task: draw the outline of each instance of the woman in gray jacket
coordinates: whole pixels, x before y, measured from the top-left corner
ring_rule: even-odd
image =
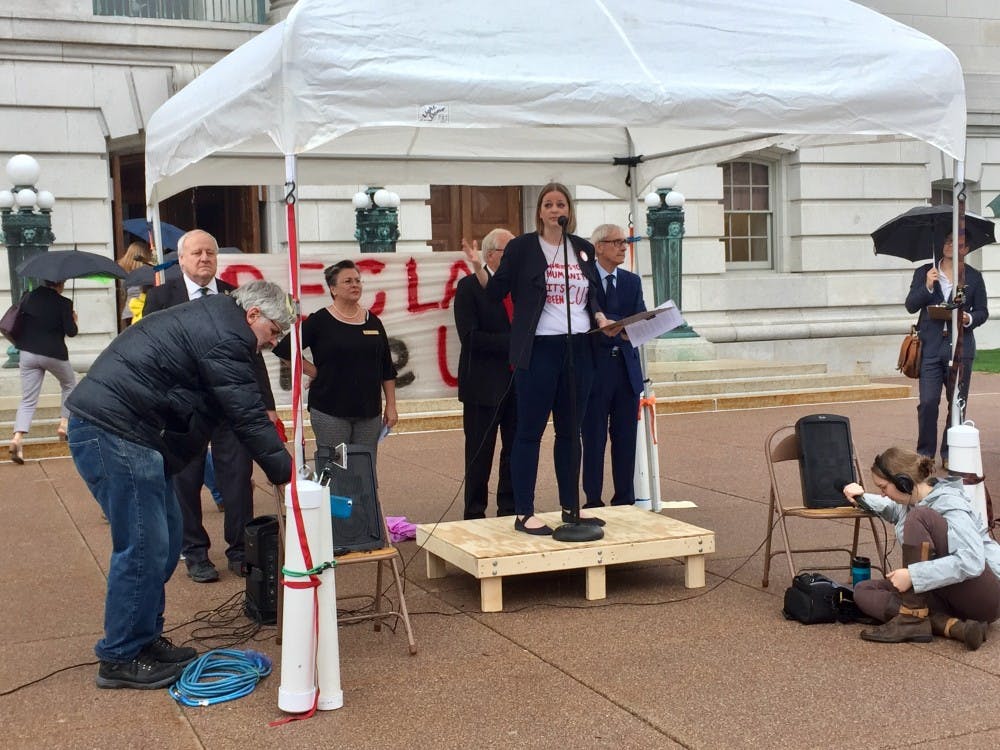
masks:
[[[866,614],[885,623],[860,634],[866,640],[891,643],[910,641],[930,642],[935,634],[963,641],[969,650],[976,650],[986,638],[989,623],[1000,617],[1000,547],[989,535],[986,525],[975,513],[958,477],[934,478],[934,460],[904,448],[894,447],[877,456],[870,471],[880,494],[865,493],[860,485],[852,482],[843,489],[850,503],[861,502],[886,521],[893,523],[902,549],[903,566],[890,572],[885,579],[860,582],[855,588],[855,603]]]

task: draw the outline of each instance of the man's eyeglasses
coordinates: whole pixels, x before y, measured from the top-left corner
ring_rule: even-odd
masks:
[[[611,244],[618,248],[625,248],[629,242],[625,239],[602,239],[599,243]]]

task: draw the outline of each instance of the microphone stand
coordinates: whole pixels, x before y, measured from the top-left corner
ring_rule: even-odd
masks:
[[[570,298],[570,288],[568,274],[568,254],[567,221],[565,217],[560,217],[559,222],[562,229],[562,251],[564,263],[564,299],[567,323],[566,346],[566,369],[569,386],[570,411],[572,430],[571,455],[575,499],[573,507],[569,509],[571,520],[553,530],[552,539],[565,542],[584,542],[600,540],[604,535],[603,529],[598,525],[580,523],[579,487],[580,483],[580,427],[577,406],[577,395]]]

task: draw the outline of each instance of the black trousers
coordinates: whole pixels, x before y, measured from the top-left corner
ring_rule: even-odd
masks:
[[[228,426],[222,424],[213,432],[211,440],[216,486],[223,496],[224,510],[224,536],[227,544],[226,557],[231,561],[244,561],[244,534],[246,525],[253,517],[252,471],[253,465],[249,454]],[[202,491],[206,453],[204,451],[173,477],[174,490],[181,509],[183,521],[183,553],[188,566],[207,560],[211,543],[202,523]]]
[[[499,406],[474,404],[463,404],[463,425],[465,437],[465,458],[466,466],[464,519],[485,518],[488,499],[488,484],[492,468],[498,429],[501,437],[501,447],[498,471],[497,516],[514,515],[514,501],[510,467],[510,454],[516,427],[516,407],[514,394],[512,389]]]

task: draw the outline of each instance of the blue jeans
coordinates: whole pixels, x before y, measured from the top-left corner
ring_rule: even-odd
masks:
[[[147,447],[125,440],[73,414],[69,420],[68,433],[69,447],[77,469],[109,521],[113,546],[109,567],[105,608],[104,637],[95,645],[95,653],[102,661],[129,662],[148,644],[162,634],[166,584],[178,562],[182,538],[182,521],[180,511],[160,453]]]
[[[211,449],[206,454],[203,482],[205,486],[209,491],[215,503],[220,506],[223,502],[223,497],[216,485],[214,464]]]
[[[580,428],[583,421],[594,374],[593,354],[586,333],[572,336],[575,376],[572,384],[568,375],[566,337],[562,335],[535,336],[529,368],[515,370],[517,422],[510,462],[516,515],[522,516],[534,515],[534,500],[541,439],[551,413],[555,432],[553,452],[560,506],[568,510],[579,504],[580,463],[581,457]],[[571,391],[575,391],[575,404],[571,396]]]

